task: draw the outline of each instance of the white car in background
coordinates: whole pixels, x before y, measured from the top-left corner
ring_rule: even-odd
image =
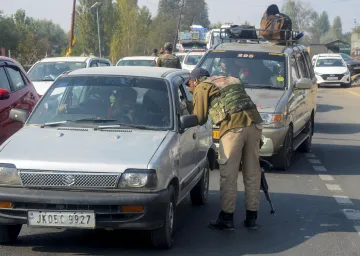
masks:
[[[314,71],[316,76],[317,82],[319,86],[324,85],[329,85],[340,84],[341,86],[346,88],[351,87],[351,79],[350,72],[345,62],[340,54],[319,54],[316,59],[314,66]]]
[[[175,52],[174,54],[178,57],[179,57],[181,63],[182,63],[185,57],[188,53],[189,52]]]
[[[112,66],[112,63],[108,59],[93,57],[52,57],[50,58],[45,58],[35,63],[27,72],[39,96],[43,96],[45,93],[55,80],[55,79],[63,73],[66,72],[83,68],[95,67]]]
[[[125,57],[119,60],[116,66],[146,66],[155,67],[156,65],[157,57],[149,56],[132,56],[130,57]]]
[[[189,70],[187,71],[192,71],[196,66],[200,60],[204,55],[207,52],[203,51],[190,51],[185,57],[182,63],[182,69]]]

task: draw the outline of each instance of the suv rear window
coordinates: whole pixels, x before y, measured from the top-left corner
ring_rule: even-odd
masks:
[[[245,82],[245,87],[250,88],[260,88],[281,89],[285,89],[285,85],[287,84],[285,55],[277,53],[263,53],[255,52],[233,51],[218,51],[214,50],[209,52],[203,59],[200,64],[200,67],[208,70],[211,76],[218,75],[225,75],[225,74],[240,78]]]

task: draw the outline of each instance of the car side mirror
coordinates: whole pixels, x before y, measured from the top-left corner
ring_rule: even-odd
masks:
[[[15,109],[11,109],[9,116],[10,119],[14,121],[20,122],[24,124],[27,120],[30,114],[29,111],[20,109],[13,108]]]
[[[301,78],[296,84],[295,88],[297,89],[301,89],[305,90],[307,89],[311,89],[311,88],[313,85],[313,83],[311,79],[305,78]]]
[[[198,120],[196,115],[185,115],[180,117],[180,128],[183,130],[189,128],[194,127],[198,125]]]
[[[2,88],[0,88],[0,100],[5,100],[10,98],[10,95],[9,91],[6,90]]]

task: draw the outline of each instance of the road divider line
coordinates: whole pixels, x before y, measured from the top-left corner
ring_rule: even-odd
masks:
[[[330,175],[319,175],[320,179],[324,181],[334,181],[334,178]]]
[[[349,197],[345,196],[338,195],[334,195],[333,197],[337,202],[338,204],[353,205],[353,203],[350,199]]]
[[[339,185],[333,184],[326,184],[326,185],[328,189],[328,190],[333,191],[342,191],[341,187]]]
[[[360,226],[354,226],[354,227],[359,235],[360,235]]]
[[[360,96],[360,94],[358,94],[358,93],[347,90],[347,92],[352,94],[356,96]]]
[[[314,165],[313,167],[315,171],[321,172],[325,172],[328,170],[323,166],[318,166]]]
[[[310,158],[314,158],[317,156],[313,155],[315,154],[309,153],[304,154],[306,155],[306,157]]]
[[[346,218],[350,220],[354,220],[355,221],[360,220],[360,212],[356,210],[352,209],[342,209],[341,211],[345,214]]]
[[[308,161],[312,164],[321,164],[320,160],[316,159],[308,159]]]

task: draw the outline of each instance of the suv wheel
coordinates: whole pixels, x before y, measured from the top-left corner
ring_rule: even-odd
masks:
[[[312,115],[309,121],[308,121],[306,126],[304,130],[303,129],[303,133],[308,135],[309,137],[299,146],[298,151],[300,152],[309,153],[311,150],[312,145],[313,127],[313,117]]]
[[[209,180],[210,172],[209,163],[207,162],[205,167],[204,168],[203,175],[202,177],[196,185],[190,192],[190,194],[191,200],[193,205],[203,205],[206,203],[208,196],[209,184]]]
[[[352,82],[350,78],[350,82],[346,84],[342,84],[342,86],[340,87],[345,88],[351,88],[352,86]]]
[[[19,224],[17,225],[0,225],[0,244],[11,244],[15,243],[23,225]]]
[[[161,228],[154,230],[151,231],[151,241],[154,248],[161,249],[169,249],[173,246],[175,239],[175,231],[176,209],[176,195],[175,190],[173,186],[169,186],[168,191],[169,196],[169,200],[166,211],[166,214],[163,226]]]
[[[273,161],[272,162],[275,168],[281,170],[288,170],[291,164],[293,153],[293,131],[292,126],[289,126],[289,128],[284,141],[284,144],[280,151],[273,157]]]

